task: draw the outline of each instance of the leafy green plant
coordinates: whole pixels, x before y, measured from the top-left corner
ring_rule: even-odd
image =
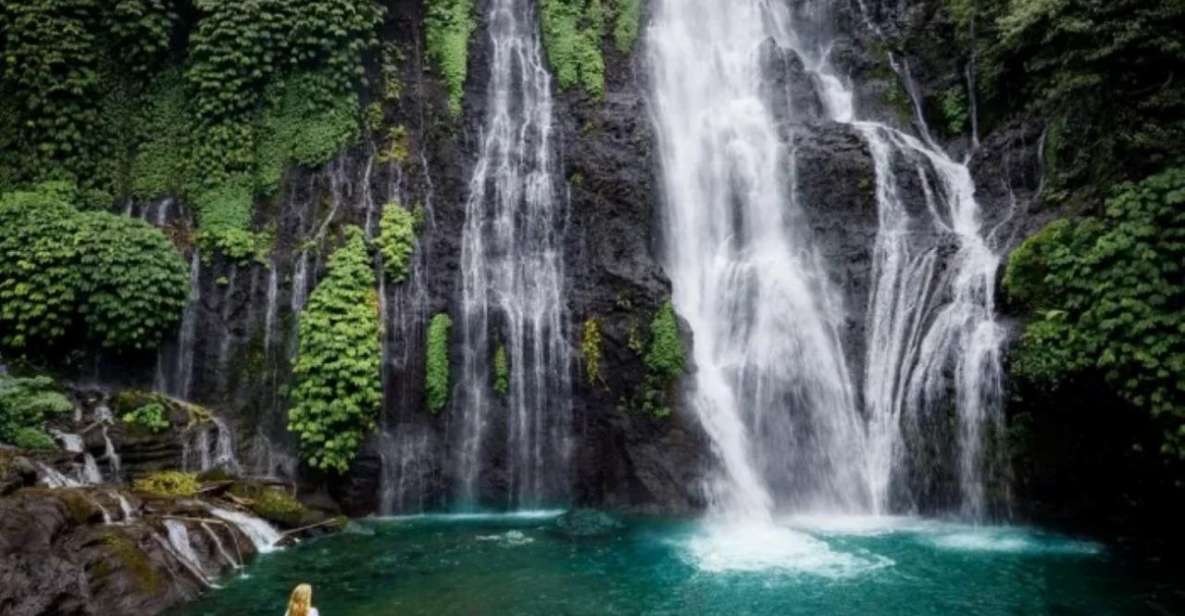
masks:
[[[581,349],[584,361],[585,371],[589,384],[595,384],[602,380],[600,364],[602,352],[602,338],[600,322],[595,318],[589,318],[584,322],[581,343]]]
[[[54,442],[44,430],[44,420],[54,416],[67,414],[73,410],[72,402],[56,390],[53,380],[46,377],[21,378],[0,374],[0,442],[8,443],[20,448],[31,449],[46,449],[55,448]]]
[[[382,395],[379,302],[375,286],[375,278],[363,233],[358,227],[348,227],[345,242],[332,256],[326,277],[313,292],[299,322],[299,349],[294,369],[295,385],[292,392],[293,405],[289,412],[289,430],[297,434],[303,458],[314,468],[339,472],[347,471],[364,437],[374,429]]]
[[[149,474],[134,480],[133,489],[138,492],[165,497],[190,497],[196,495],[201,487],[196,474],[176,471],[162,471]]]
[[[135,428],[146,432],[157,433],[168,430],[171,426],[164,406],[158,402],[150,402],[128,413],[123,414],[121,418],[124,423]]]
[[[290,165],[318,166],[329,162],[337,152],[357,140],[359,134],[358,101],[353,91],[335,92],[331,80],[322,72],[296,74],[273,83],[266,94],[266,105],[257,138],[257,170],[256,191],[266,194],[275,191],[279,186],[284,170]]]
[[[443,77],[448,88],[450,112],[455,116],[460,114],[465,82],[467,77],[469,45],[471,36],[477,26],[473,0],[428,0],[425,22],[426,53]]]
[[[943,92],[941,98],[941,106],[945,122],[945,127],[948,134],[953,135],[960,135],[966,130],[969,118],[968,103],[966,92],[961,86],[955,86]]]
[[[672,303],[668,300],[660,308],[651,323],[651,335],[649,347],[645,359],[645,363],[652,373],[667,381],[677,379],[683,372],[685,364],[684,347],[680,336],[678,322]]]
[[[441,313],[434,316],[429,325],[427,336],[427,363],[425,381],[426,398],[429,410],[433,413],[439,413],[447,404],[450,393],[449,349],[452,320],[447,314]]]
[[[548,57],[559,86],[565,89],[580,85],[590,96],[599,97],[604,93],[604,61],[601,44],[605,29],[605,11],[600,0],[541,0],[539,7],[542,34]]]
[[[83,324],[87,335],[105,346],[118,349],[140,350],[154,347],[180,317],[188,292],[187,265],[162,233],[143,222],[102,212],[79,212],[69,204],[79,196],[73,186],[61,182],[39,185],[36,190],[0,194],[0,321],[5,333],[0,343],[15,349],[34,348],[35,344],[56,343]]]
[[[418,221],[417,216],[397,203],[390,203],[385,206],[380,222],[379,234],[375,242],[381,256],[385,271],[393,282],[404,282],[409,272],[409,263],[416,246]]]
[[[496,349],[493,357],[494,377],[493,389],[497,393],[504,396],[508,393],[510,388],[509,367],[509,361],[506,348],[504,344],[499,344]]]
[[[685,366],[685,351],[679,329],[677,317],[671,302],[667,301],[660,308],[651,322],[649,343],[643,361],[648,370],[643,387],[641,405],[643,409],[657,417],[665,417],[671,414],[670,402],[674,395],[673,389],[683,373]]]
[[[613,26],[613,37],[616,48],[621,53],[626,54],[632,50],[638,38],[639,34],[641,16],[642,0],[609,0],[614,17]]]
[[[1003,283],[1010,300],[1035,312],[1013,357],[1012,373],[1027,383],[1052,388],[1083,374],[1101,374],[1109,386],[1135,407],[1146,410],[1166,427],[1165,452],[1185,458],[1185,344],[1185,224],[1185,169],[1177,168],[1152,176],[1137,184],[1125,184],[1117,188],[1103,218],[1056,222],[1031,238],[1011,255]]]

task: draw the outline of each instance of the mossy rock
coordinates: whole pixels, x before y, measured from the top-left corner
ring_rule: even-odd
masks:
[[[196,474],[173,471],[162,471],[149,474],[138,478],[134,481],[133,486],[135,491],[155,496],[176,498],[193,496],[197,494],[201,487]]]
[[[319,523],[325,519],[324,515],[305,506],[298,500],[282,489],[253,482],[238,482],[231,487],[230,494],[245,501],[249,509],[256,515],[263,519],[285,528],[297,528]]]
[[[119,563],[130,573],[132,578],[142,591],[152,594],[158,593],[164,586],[165,581],[153,564],[146,553],[130,538],[120,532],[112,531],[103,535],[102,539],[107,551],[115,562]],[[113,573],[108,563],[102,562],[97,572],[101,577]]]
[[[81,525],[89,524],[93,520],[99,520],[102,516],[102,510],[84,491],[73,489],[66,490],[56,490],[52,492],[64,505],[70,517],[76,524]]]

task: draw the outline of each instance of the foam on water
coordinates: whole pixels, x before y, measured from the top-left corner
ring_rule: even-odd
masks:
[[[433,514],[432,513],[396,516],[389,516],[376,518],[383,521],[418,521],[441,522],[490,521],[541,520],[554,519],[564,514],[566,510],[558,509],[550,509],[548,510],[525,510],[509,512],[483,512],[461,513]]]
[[[700,570],[709,573],[778,573],[811,575],[836,579],[853,577],[892,565],[892,559],[865,552],[858,554],[839,551],[826,542],[807,533],[784,526],[770,523],[747,523],[739,524],[734,521],[727,524],[707,523],[689,538],[683,546],[685,557]]]

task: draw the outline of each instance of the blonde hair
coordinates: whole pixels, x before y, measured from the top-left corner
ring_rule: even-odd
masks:
[[[287,611],[287,616],[308,616],[310,610],[312,595],[312,588],[310,584],[303,583],[296,586],[291,595]]]

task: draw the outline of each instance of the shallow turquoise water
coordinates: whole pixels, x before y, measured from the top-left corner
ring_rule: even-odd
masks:
[[[792,615],[797,614],[924,615],[955,614],[1185,614],[1185,598],[1167,582],[1159,584],[1129,569],[1097,545],[1012,527],[975,527],[904,518],[797,518],[770,525],[742,527],[650,519],[632,520],[612,535],[595,539],[570,539],[555,532],[553,514],[510,516],[433,516],[361,522],[354,530],[261,557],[245,574],[221,581],[224,586],[176,615],[283,614],[287,592],[300,581],[314,584],[315,602],[324,616],[519,614],[523,615],[662,614]]]

